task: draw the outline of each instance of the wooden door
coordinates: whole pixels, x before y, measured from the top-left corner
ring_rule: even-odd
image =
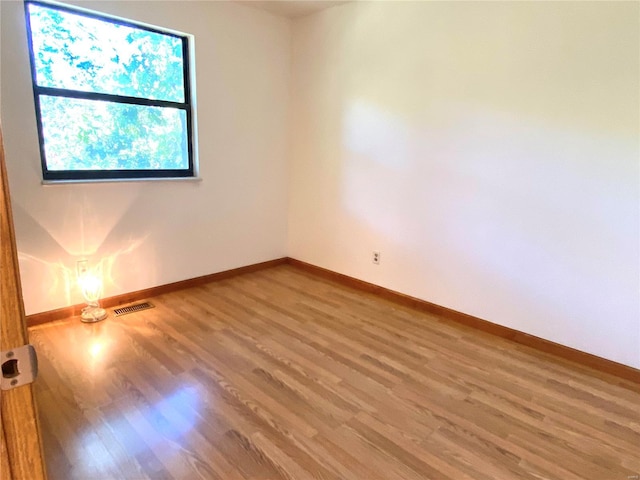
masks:
[[[24,385],[13,389],[0,392],[0,469],[0,477],[4,480],[35,480],[46,479],[46,473],[42,451],[42,445],[35,400],[32,385]],[[0,351],[6,351],[29,343],[27,333],[19,273],[16,247],[2,138],[2,132],[0,128],[0,302]]]

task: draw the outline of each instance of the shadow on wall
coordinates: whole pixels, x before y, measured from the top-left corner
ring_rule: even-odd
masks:
[[[27,314],[51,310],[61,306],[84,303],[83,297],[77,281],[77,261],[87,260],[89,269],[100,274],[103,286],[103,295],[107,296],[122,292],[119,283],[124,273],[154,280],[155,273],[154,249],[145,243],[150,235],[144,234],[133,237],[121,231],[127,231],[127,214],[138,196],[134,191],[128,196],[118,196],[118,201],[109,203],[109,208],[100,209],[101,202],[88,196],[81,185],[62,193],[66,196],[66,207],[63,213],[49,211],[47,204],[38,210],[31,208],[31,213],[19,204],[13,205],[15,224],[28,233],[22,235],[18,254],[22,278],[39,279],[37,288],[23,288],[25,305],[28,309]],[[65,188],[63,185],[49,188]],[[56,261],[44,260],[56,257]],[[46,251],[46,258],[41,253]]]
[[[346,106],[343,117],[342,201],[355,223],[365,223],[377,239],[383,238],[420,279],[424,289],[410,291],[414,295],[473,314],[486,317],[494,298],[502,299],[501,310],[488,317],[498,321],[507,315],[516,323],[524,311],[544,319],[533,333],[553,339],[563,318],[581,319],[562,334],[568,337],[572,328],[600,329],[604,335],[626,324],[607,325],[600,321],[608,316],[631,319],[638,309],[637,281],[627,253],[637,249],[638,224],[628,220],[637,218],[637,165],[627,160],[633,158],[638,147],[631,136],[609,132],[581,131],[479,106],[456,103],[438,105],[437,123],[424,124],[402,117],[374,103],[356,99]],[[531,331],[525,320],[514,327]]]
[[[309,262],[512,328],[636,367],[640,365],[639,239],[638,88],[638,4],[579,2],[352,2],[294,23],[294,122],[290,228],[291,254]],[[371,264],[371,250],[382,252],[380,265]]]

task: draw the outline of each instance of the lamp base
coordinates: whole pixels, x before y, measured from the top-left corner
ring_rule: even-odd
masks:
[[[102,320],[107,317],[107,313],[105,309],[98,307],[88,306],[83,309],[81,315],[81,321],[85,323],[94,323]]]

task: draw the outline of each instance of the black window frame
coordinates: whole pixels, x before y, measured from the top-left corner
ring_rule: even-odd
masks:
[[[191,61],[190,39],[188,35],[183,35],[132,21],[97,12],[39,0],[24,0],[27,34],[35,109],[39,143],[43,180],[48,181],[116,180],[187,178],[196,176],[194,157],[193,112],[192,91],[190,65]],[[30,4],[74,14],[114,24],[155,33],[180,39],[182,44],[184,102],[178,102],[120,95],[38,86],[29,10]],[[144,106],[177,108],[186,112],[188,168],[184,169],[121,169],[99,170],[49,170],[47,166],[44,136],[40,104],[40,95],[81,99],[106,101],[116,103],[140,105]]]

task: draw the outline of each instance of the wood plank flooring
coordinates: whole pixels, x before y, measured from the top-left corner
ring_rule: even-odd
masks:
[[[76,318],[31,328],[30,335],[39,353],[40,373],[36,386],[50,480],[185,479],[508,480],[626,480],[640,474],[640,393],[634,385],[496,338],[324,280],[285,265],[153,298],[156,308],[86,326]]]

